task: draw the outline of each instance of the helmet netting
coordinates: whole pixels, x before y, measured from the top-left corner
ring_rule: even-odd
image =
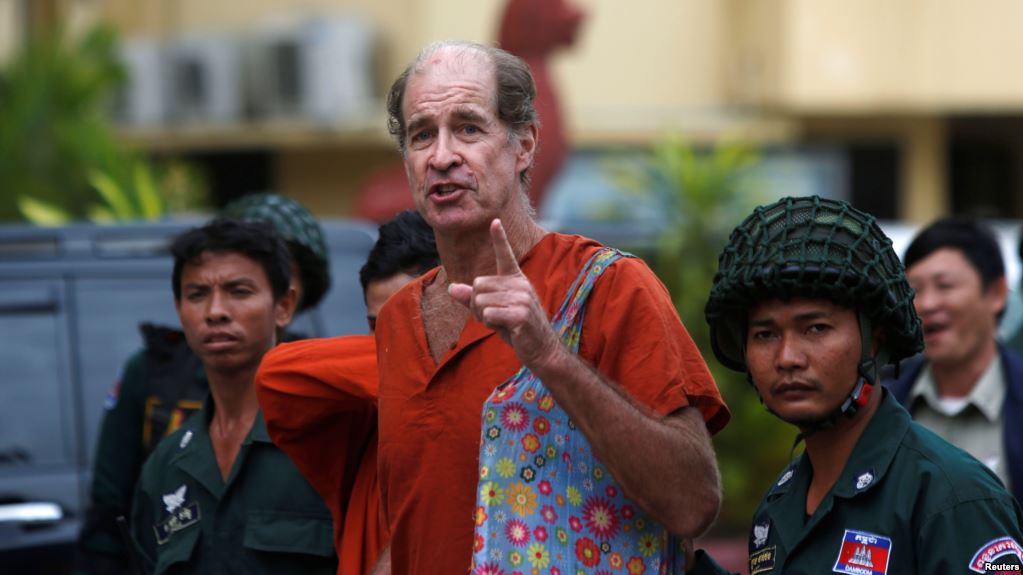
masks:
[[[735,229],[719,259],[719,266],[705,311],[715,353],[725,366],[745,371],[744,345],[746,314],[758,301],[772,298],[789,299],[796,297],[825,298],[862,312],[887,333],[885,344],[893,362],[922,350],[922,339],[918,317],[912,303],[913,293],[906,280],[903,266],[873,217],[842,202],[813,196],[802,198],[786,198],[769,205],[759,207]]]

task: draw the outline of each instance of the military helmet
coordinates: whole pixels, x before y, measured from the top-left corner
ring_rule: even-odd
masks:
[[[328,249],[322,229],[310,212],[295,200],[274,193],[261,193],[247,195],[228,204],[223,211],[223,215],[230,218],[249,221],[267,221],[273,224],[276,230],[287,243],[299,269],[303,286],[302,300],[298,303],[298,310],[302,311],[316,306],[328,290],[331,284]]]
[[[735,229],[719,259],[719,265],[705,310],[714,353],[722,365],[738,371],[746,371],[745,342],[748,311],[759,301],[775,298],[784,299],[799,297],[824,298],[855,310],[875,328],[882,328],[886,334],[884,342],[885,353],[878,356],[894,363],[923,350],[922,330],[913,303],[913,292],[906,280],[904,268],[893,249],[891,241],[882,231],[873,217],[841,201],[812,196],[784,199],[758,208]],[[871,342],[869,327],[861,322],[865,359]]]

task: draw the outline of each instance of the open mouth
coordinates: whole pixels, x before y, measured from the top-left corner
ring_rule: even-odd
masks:
[[[449,197],[464,188],[456,184],[450,183],[452,184],[442,184],[433,186],[430,190],[431,195],[441,199]]]
[[[925,336],[932,335],[943,332],[948,329],[948,324],[944,323],[926,323],[923,327],[923,331]]]

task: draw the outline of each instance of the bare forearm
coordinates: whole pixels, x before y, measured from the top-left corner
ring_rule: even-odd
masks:
[[[716,517],[720,500],[720,481],[715,457],[709,436],[699,411],[694,408],[684,408],[666,417],[659,416],[636,402],[622,389],[564,348],[550,355],[530,368],[551,392],[558,403],[585,435],[598,456],[629,496],[671,531],[682,536],[695,537],[703,533]]]
[[[490,227],[497,275],[476,277],[471,284],[452,283],[447,287],[451,297],[469,308],[477,320],[494,330],[511,346],[519,360],[533,371],[552,393],[555,399],[582,430],[597,454],[628,495],[669,530],[683,536],[697,536],[714,520],[720,498],[716,464],[707,432],[699,415],[687,409],[666,418],[659,417],[628,400],[628,395],[583,362],[565,346],[556,332],[529,279],[522,273],[500,220],[493,220]]]

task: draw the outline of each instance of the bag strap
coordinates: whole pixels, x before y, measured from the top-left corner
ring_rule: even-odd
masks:
[[[591,256],[584,265],[568,291],[565,299],[552,321],[553,326],[567,346],[574,352],[578,352],[579,338],[585,310],[585,305],[596,281],[600,278],[604,271],[619,259],[633,256],[614,248],[604,247]]]

